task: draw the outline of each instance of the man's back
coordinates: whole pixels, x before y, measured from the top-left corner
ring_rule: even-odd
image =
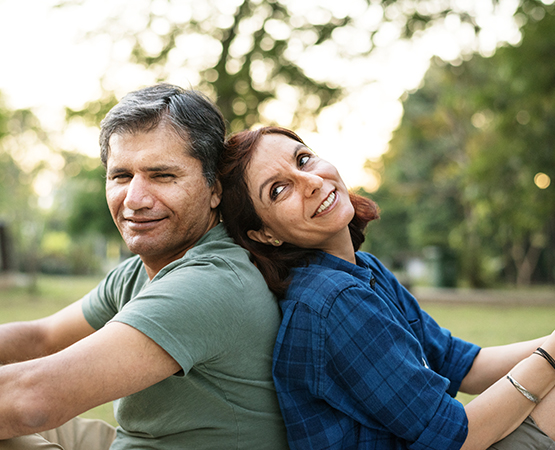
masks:
[[[168,265],[149,281],[139,258],[132,258],[113,271],[97,290],[87,296],[83,304],[85,316],[93,328],[100,328],[109,320],[125,323],[144,333],[170,354],[181,365],[182,371],[146,389],[116,401],[116,418],[121,427],[112,449],[133,449],[149,446],[159,449],[215,448],[258,449],[287,449],[285,431],[271,377],[271,355],[280,319],[279,306],[245,251],[231,242],[221,225],[209,232],[182,258]]]

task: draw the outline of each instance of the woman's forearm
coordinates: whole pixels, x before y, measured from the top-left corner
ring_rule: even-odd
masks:
[[[495,383],[469,403],[465,408],[467,414],[469,425],[467,438],[462,448],[466,450],[484,450],[516,429],[533,410],[537,404],[525,396],[515,385],[524,387],[526,391],[541,399],[548,395],[555,386],[555,369],[541,356],[532,354],[509,370],[513,381],[509,380],[506,373]],[[540,345],[552,355],[555,355],[555,335],[551,335]],[[537,341],[532,341],[533,345],[537,345]]]
[[[463,380],[459,391],[470,394],[479,394],[483,392],[501,378],[505,376],[509,371],[521,361],[528,357],[539,347],[545,342],[548,336],[537,339],[500,346],[483,348],[478,354],[473,363],[472,367],[467,375]]]

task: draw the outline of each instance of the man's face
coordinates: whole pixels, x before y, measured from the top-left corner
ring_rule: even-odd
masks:
[[[210,229],[218,223],[218,215],[215,209],[220,203],[220,184],[209,187],[202,173],[201,161],[187,154],[182,140],[169,128],[162,125],[147,133],[115,134],[110,137],[110,151],[108,156],[106,190],[107,202],[113,218],[124,240],[131,251],[140,255],[151,277],[167,264],[181,257]]]

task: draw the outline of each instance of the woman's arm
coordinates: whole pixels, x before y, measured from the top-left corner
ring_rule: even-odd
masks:
[[[515,430],[534,409],[537,405],[519,392],[507,377],[507,367],[522,354],[533,352],[539,343],[550,355],[555,355],[555,332],[547,338],[520,344],[515,344],[507,347],[513,350],[508,352],[506,348],[501,347],[483,354],[477,366],[472,368],[464,382],[464,386],[475,388],[481,384],[477,380],[481,368],[485,380],[482,384],[487,385],[489,379],[497,373],[502,374],[496,382],[468,404],[465,408],[468,419],[468,435],[462,449],[486,449],[491,445]],[[548,395],[555,385],[555,370],[543,357],[533,354],[517,363],[515,367],[509,367],[512,376],[518,383],[540,399]],[[498,364],[499,368],[491,369],[487,368],[488,364],[493,365]],[[488,362],[487,357],[490,352],[493,359]],[[507,357],[508,361],[501,361],[502,356]]]
[[[538,347],[542,346],[548,337],[544,337],[533,340],[493,347],[489,347],[481,349],[474,361],[470,370],[463,380],[460,387],[460,391],[469,394],[480,394],[501,378],[505,376],[518,363],[531,355]]]

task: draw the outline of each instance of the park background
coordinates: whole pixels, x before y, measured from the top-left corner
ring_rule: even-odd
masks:
[[[199,89],[216,101],[228,121],[230,132],[262,125],[278,124],[296,130],[312,149],[336,165],[350,188],[377,201],[382,218],[370,225],[363,249],[373,253],[392,269],[439,323],[462,337],[482,345],[495,345],[551,333],[555,320],[555,6],[551,0],[209,0],[0,0],[0,38],[2,53],[0,76],[0,323],[42,317],[79,298],[128,253],[110,217],[104,198],[104,178],[98,155],[98,125],[103,116],[126,92],[161,81]]]

